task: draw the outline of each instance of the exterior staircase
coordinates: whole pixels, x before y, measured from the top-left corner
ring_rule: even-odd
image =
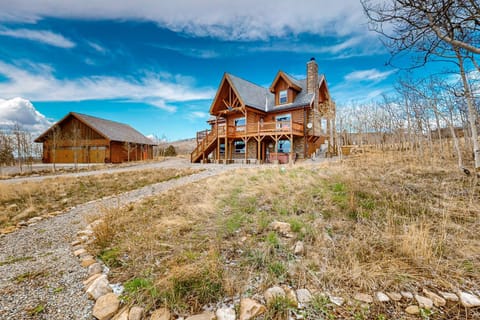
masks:
[[[191,163],[196,163],[201,162],[202,159],[206,159],[211,152],[216,148],[217,144],[217,134],[215,129],[210,131],[206,131],[200,141],[197,135],[197,146],[191,154]]]

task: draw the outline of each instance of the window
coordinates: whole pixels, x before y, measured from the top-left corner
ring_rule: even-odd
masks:
[[[283,104],[287,103],[288,99],[288,94],[287,90],[283,90],[279,92],[279,104]]]
[[[278,148],[277,152],[280,153],[289,153],[290,151],[290,145],[291,145],[289,140],[287,139],[281,139],[283,140],[279,140],[278,144]]]
[[[245,145],[244,141],[235,141],[234,143],[235,149],[235,153],[243,153],[244,155],[245,151]]]
[[[285,115],[280,115],[276,116],[276,128],[279,129],[285,129],[290,128],[290,126],[291,114],[283,114]]]
[[[236,131],[245,131],[245,123],[246,125],[245,117],[241,117],[243,118],[238,118],[234,120],[235,128],[236,126]]]

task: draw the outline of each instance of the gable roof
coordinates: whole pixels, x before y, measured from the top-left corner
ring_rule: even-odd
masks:
[[[86,125],[90,127],[98,133],[107,139],[113,141],[136,143],[140,144],[155,145],[152,141],[129,125],[113,121],[91,116],[73,112],[71,112],[55,124],[59,124],[64,121],[70,116],[75,117]],[[36,139],[35,142],[42,142],[45,138],[52,128],[50,128]]]
[[[231,84],[239,95],[242,100],[246,105],[262,111],[266,111],[269,106],[274,104],[274,96],[268,89],[258,85],[251,82],[227,73],[226,75],[230,81]]]
[[[273,93],[274,92],[274,88],[279,79],[283,79],[287,82],[288,86],[296,90],[297,91],[301,91],[302,89],[301,83],[296,79],[291,76],[280,70],[277,74],[272,83],[270,87],[270,91]]]
[[[256,109],[265,112],[275,111],[299,107],[310,105],[313,101],[314,97],[314,93],[307,93],[306,79],[299,80],[283,72],[282,74],[287,77],[290,81],[301,89],[296,96],[294,101],[290,103],[279,105],[275,105],[275,98],[274,94],[270,92],[270,89],[258,85],[228,73],[226,75],[234,89],[240,96],[245,105]],[[318,86],[320,86],[322,82],[325,82],[325,77],[320,74]]]

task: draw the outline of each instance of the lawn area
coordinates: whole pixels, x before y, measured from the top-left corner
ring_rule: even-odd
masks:
[[[154,170],[147,170],[95,175],[79,177],[57,177],[36,182],[29,182],[10,184],[3,184],[0,180],[0,228],[16,224],[34,217],[65,209],[69,207],[104,197],[136,189],[152,184],[192,174],[199,171],[191,169],[156,169]]]
[[[283,285],[295,288],[307,288],[314,293],[314,303],[301,311],[305,319],[333,318],[350,319],[405,319],[403,311],[407,305],[349,303],[336,308],[321,292],[347,298],[358,292],[399,291],[421,292],[424,287],[445,291],[478,289],[480,277],[480,251],[479,240],[480,188],[476,178],[464,176],[453,164],[444,160],[421,162],[410,156],[398,153],[381,154],[355,156],[343,161],[320,164],[305,163],[293,166],[240,169],[188,185],[122,208],[104,212],[103,223],[96,227],[96,241],[91,248],[111,269],[112,282],[122,282],[125,286],[124,298],[127,302],[143,305],[148,311],[166,305],[174,314],[183,315],[199,311],[204,305],[238,297],[260,297],[266,289],[274,285]],[[269,306],[263,319],[287,319],[290,306],[281,303]],[[464,317],[466,310],[451,308],[436,316],[434,309],[428,314],[432,319]],[[274,229],[271,224],[276,221],[290,223],[289,235]],[[293,247],[301,240],[305,247],[304,255],[295,255]]]

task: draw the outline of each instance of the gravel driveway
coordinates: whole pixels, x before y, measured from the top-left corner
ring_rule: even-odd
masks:
[[[96,212],[101,208],[121,206],[164,191],[216,175],[240,167],[236,165],[193,165],[181,159],[173,159],[158,163],[153,163],[132,167],[68,174],[73,176],[146,169],[151,168],[187,167],[204,168],[202,172],[181,178],[144,187],[140,189],[127,192],[119,196],[111,197],[80,205],[62,215],[51,218],[4,236],[0,238],[0,319],[92,319],[91,312],[94,303],[88,300],[83,290],[82,282],[86,276],[86,270],[81,267],[77,259],[73,256],[70,244],[74,239],[77,232],[87,226],[86,217],[89,213]],[[0,182],[9,183],[29,180],[32,181],[45,179],[45,177],[28,177]]]
[[[155,162],[137,163],[126,166],[117,166],[96,170],[55,174],[36,176],[29,176],[0,180],[0,183],[15,183],[29,181],[40,181],[54,177],[77,177],[101,174],[107,173],[124,172],[144,170],[149,169],[172,168],[210,168],[219,167],[219,165],[211,164],[192,164],[188,159],[176,158],[167,158],[167,160]]]

